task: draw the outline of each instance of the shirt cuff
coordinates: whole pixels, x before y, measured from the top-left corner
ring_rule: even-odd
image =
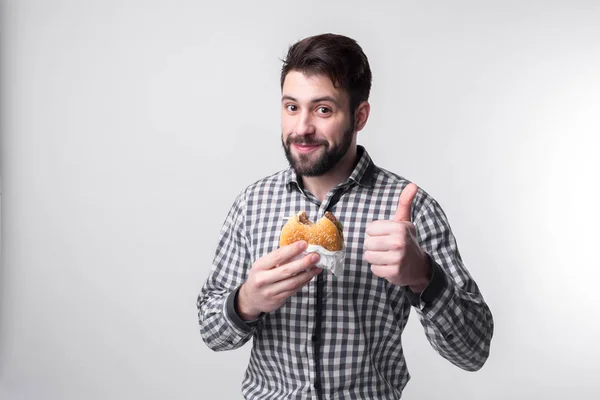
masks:
[[[233,322],[236,327],[246,333],[250,333],[265,313],[261,313],[258,318],[250,321],[245,321],[240,317],[235,308],[235,305],[237,301],[237,297],[241,286],[230,293],[227,299],[226,306],[226,310],[228,318]]]
[[[411,305],[422,310],[426,307],[430,307],[433,303],[448,286],[448,279],[444,271],[430,255],[426,253],[429,265],[431,266],[432,276],[426,288],[419,294],[412,291],[409,286],[404,286],[405,293]]]

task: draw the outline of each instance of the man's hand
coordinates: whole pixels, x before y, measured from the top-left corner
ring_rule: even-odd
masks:
[[[317,267],[307,270],[319,261],[318,253],[311,253],[297,260],[289,261],[299,255],[307,248],[307,244],[304,240],[280,248],[258,259],[250,269],[248,279],[240,288],[237,299],[236,310],[242,319],[246,321],[256,319],[262,312],[270,312],[279,308],[284,304],[286,300],[311,281],[311,279],[323,270]]]
[[[431,273],[425,251],[419,246],[416,234],[416,228],[411,222],[410,212],[412,203],[418,189],[416,185],[411,183],[405,187],[400,196],[398,208],[392,220],[380,220],[371,222],[367,227],[367,235],[364,246],[365,250],[364,257],[371,265],[371,270],[376,276],[384,278],[395,285],[404,286],[409,286],[413,292],[418,293],[423,291],[431,279]]]

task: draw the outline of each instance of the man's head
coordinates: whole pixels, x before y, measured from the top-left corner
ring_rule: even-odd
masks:
[[[304,38],[290,47],[282,68],[281,78],[282,98],[282,143],[287,159],[299,175],[308,176],[319,176],[329,171],[339,163],[356,143],[356,133],[364,127],[369,113],[368,99],[371,85],[371,73],[367,57],[354,39],[332,33]]]

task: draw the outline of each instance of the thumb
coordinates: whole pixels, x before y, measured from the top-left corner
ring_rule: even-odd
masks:
[[[417,195],[418,187],[413,183],[409,183],[403,190],[400,195],[398,207],[394,216],[392,220],[400,222],[402,221],[411,222],[411,206],[415,196]]]

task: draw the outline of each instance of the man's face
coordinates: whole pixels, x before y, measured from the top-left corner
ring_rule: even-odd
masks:
[[[345,91],[334,87],[329,77],[322,75],[313,75],[309,77],[298,71],[290,71],[285,78],[282,90],[282,143],[287,160],[298,175],[310,177],[323,175],[334,167],[344,156],[352,144],[355,132],[349,105],[349,100]]]

